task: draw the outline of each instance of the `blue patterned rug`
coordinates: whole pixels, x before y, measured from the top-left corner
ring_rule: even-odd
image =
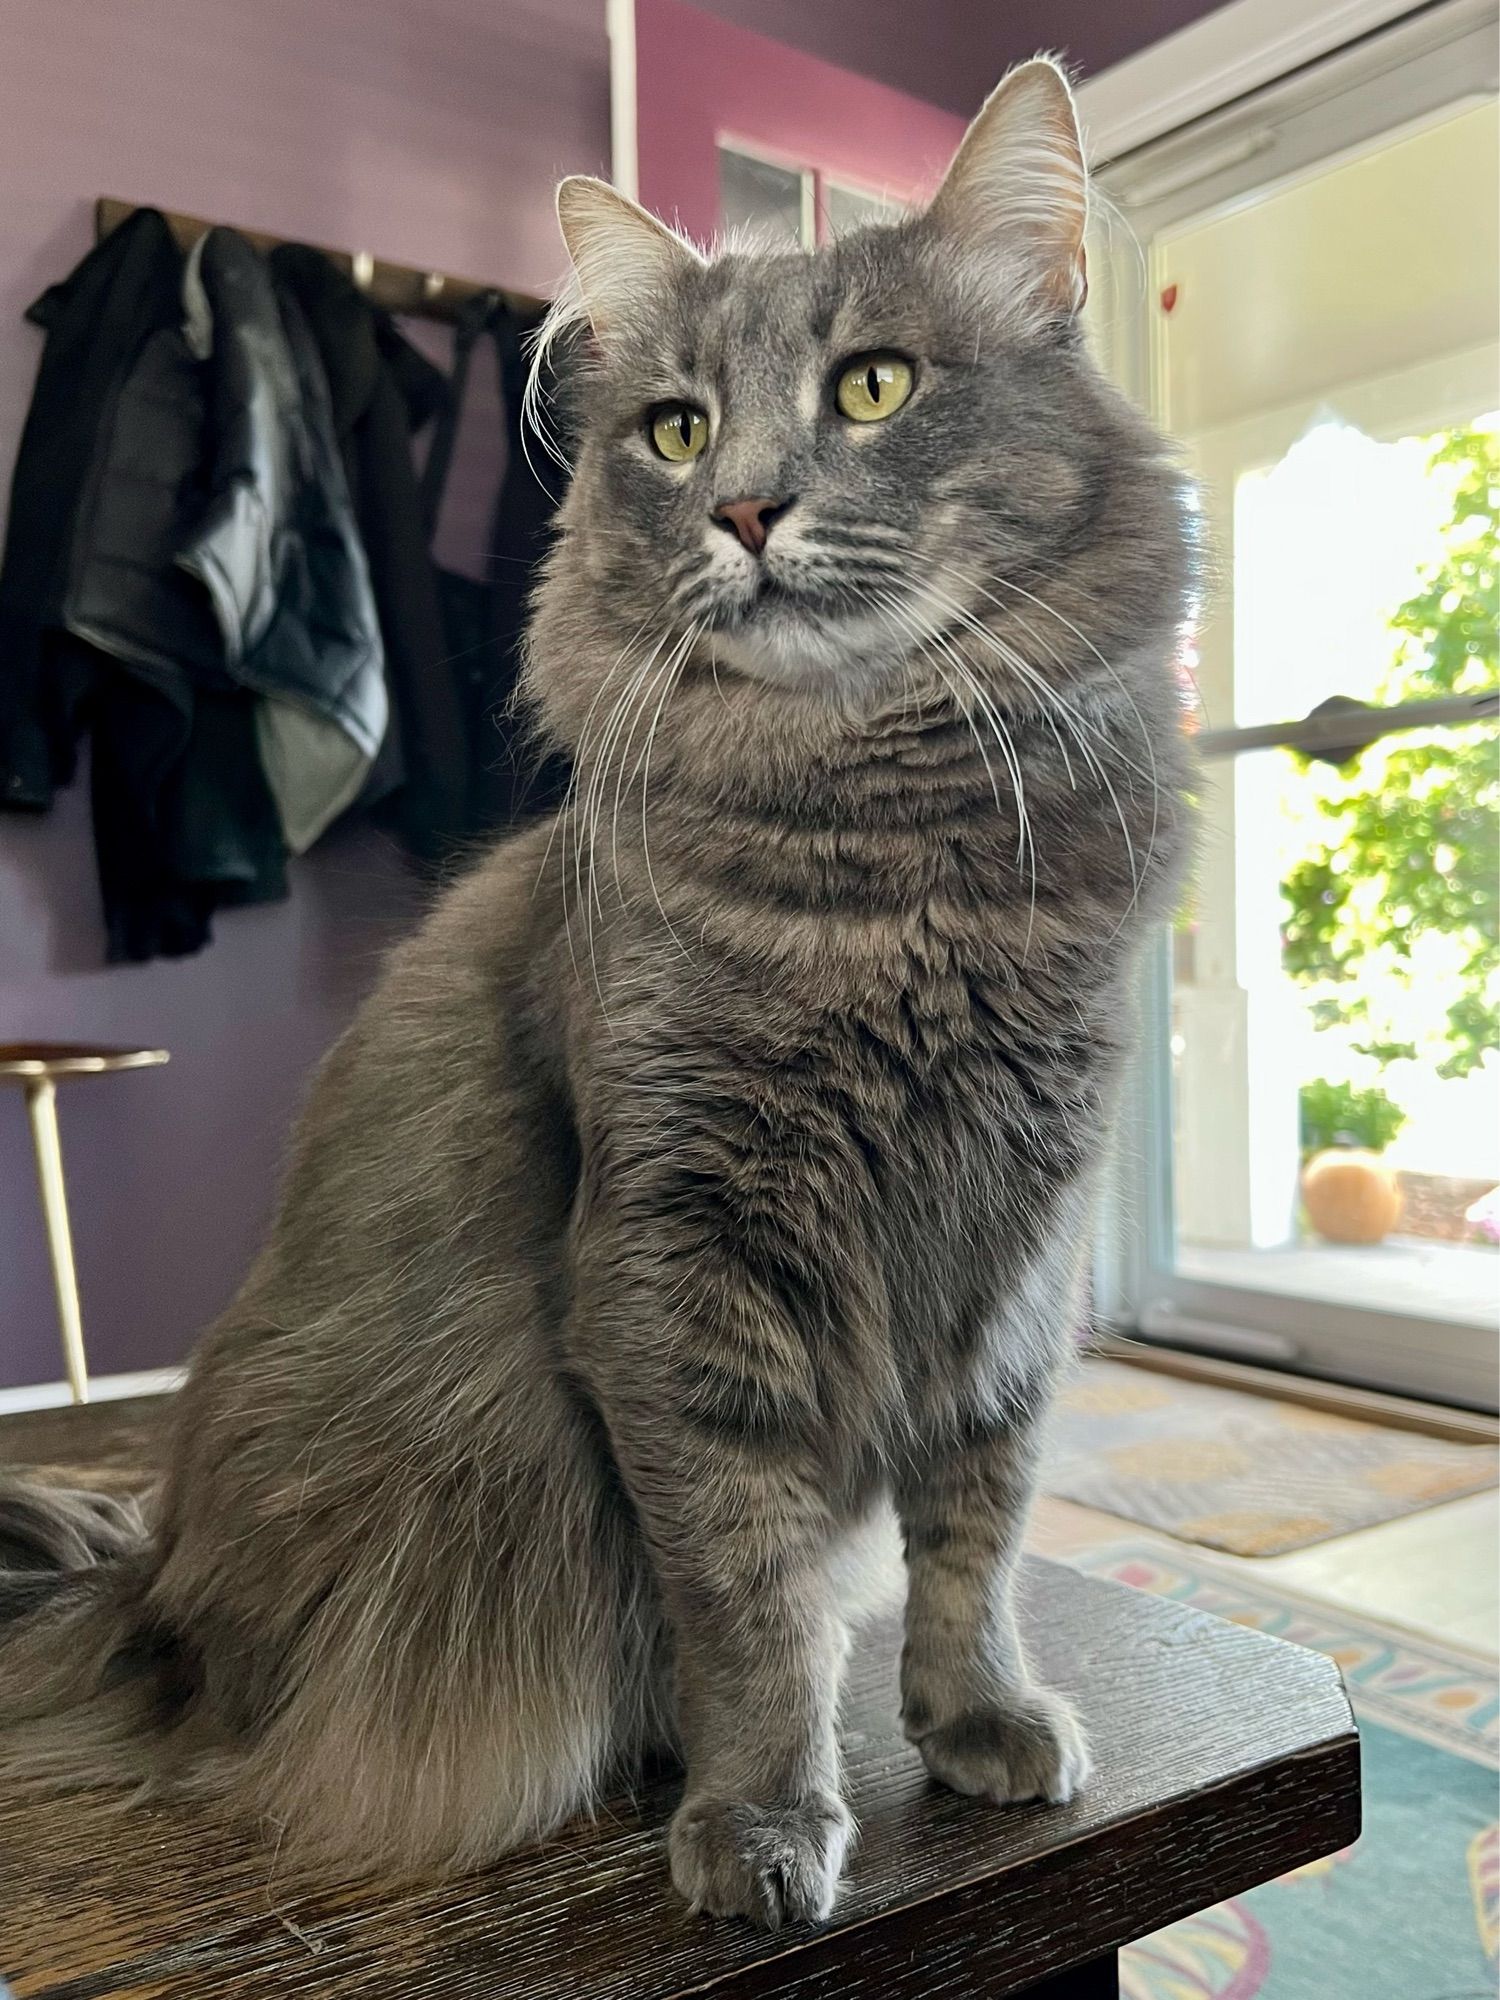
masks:
[[[1073,1559],[1088,1572],[1172,1598],[1325,1653],[1339,1664],[1359,1721],[1363,1748],[1364,1833],[1358,1844],[1146,1939],[1122,1954],[1121,2000],[1495,2000],[1500,1917],[1500,1828],[1497,1824],[1497,1671],[1495,1665],[1241,1577],[1235,1571],[1154,1545],[1114,1545]]]

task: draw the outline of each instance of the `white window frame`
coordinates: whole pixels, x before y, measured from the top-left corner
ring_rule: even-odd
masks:
[[[716,160],[726,152],[799,178],[800,186],[799,247],[810,252],[828,237],[827,194],[831,190],[900,208],[904,205],[882,191],[744,139],[731,131],[717,133],[715,141]]]
[[[773,151],[757,143],[745,140],[733,132],[717,132],[715,139],[716,164],[725,152],[798,178],[800,194],[798,240],[800,248],[811,249],[816,244],[818,171],[799,159]]]

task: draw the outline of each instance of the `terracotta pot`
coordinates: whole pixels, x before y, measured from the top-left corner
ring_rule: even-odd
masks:
[[[1316,1232],[1328,1242],[1344,1244],[1377,1244],[1399,1223],[1403,1203],[1396,1173],[1371,1152],[1345,1148],[1333,1148],[1314,1155],[1302,1172],[1301,1191],[1308,1216]]]

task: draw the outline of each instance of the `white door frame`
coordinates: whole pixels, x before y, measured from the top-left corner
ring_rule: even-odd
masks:
[[[611,137],[611,174],[614,187],[633,201],[639,194],[636,76],[635,0],[605,0],[609,58]]]
[[[1325,56],[1413,10],[1413,0],[1332,0],[1332,4],[1309,5],[1307,0],[1233,0],[1194,23],[1085,80],[1076,93],[1094,167],[1111,162]]]
[[[1140,239],[1112,239],[1103,257],[1110,372],[1150,407],[1157,388],[1147,303],[1152,245],[1164,228],[1229,209],[1306,170],[1341,158],[1494,88],[1496,0],[1449,0],[1294,75],[1249,102],[1237,102],[1182,134],[1168,132],[1101,172],[1101,187]],[[1157,1341],[1293,1367],[1479,1407],[1496,1404],[1494,1337],[1473,1326],[1189,1278],[1177,1269],[1173,1247],[1172,1077],[1168,1046],[1171,980],[1166,939],[1150,955],[1143,997],[1146,1035],[1126,1096],[1112,1187],[1107,1191],[1095,1277],[1097,1310],[1104,1322]],[[1224,729],[1211,747],[1221,756],[1249,746],[1266,732]]]

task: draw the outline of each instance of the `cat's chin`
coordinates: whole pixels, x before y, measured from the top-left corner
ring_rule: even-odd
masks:
[[[783,611],[772,617],[760,616],[712,634],[712,655],[721,666],[765,684],[823,696],[836,703],[860,702],[878,696],[900,669],[903,656],[893,648],[889,621],[873,615],[837,619],[799,617]]]

